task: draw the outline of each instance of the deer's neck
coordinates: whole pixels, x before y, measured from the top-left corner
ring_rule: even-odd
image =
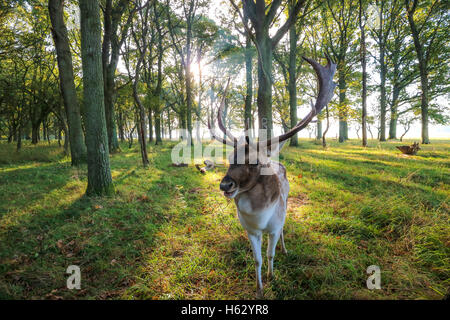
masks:
[[[274,202],[278,201],[280,197],[280,185],[278,177],[275,173],[272,175],[260,175],[256,183],[253,187],[246,191],[236,196],[235,201],[237,207],[242,211],[249,213],[254,212],[258,212],[272,206]]]

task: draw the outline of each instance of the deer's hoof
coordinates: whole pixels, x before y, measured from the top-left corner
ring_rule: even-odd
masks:
[[[256,297],[258,299],[263,299],[264,297],[263,289],[262,288],[258,288],[257,290]]]

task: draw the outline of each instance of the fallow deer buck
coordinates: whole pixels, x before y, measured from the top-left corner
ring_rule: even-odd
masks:
[[[230,165],[226,174],[220,184],[220,188],[226,197],[234,200],[240,222],[246,231],[252,247],[256,271],[257,297],[263,297],[263,286],[261,276],[262,257],[261,250],[262,233],[268,233],[267,257],[268,261],[268,278],[273,277],[273,262],[276,245],[281,235],[282,252],[287,253],[284,242],[283,227],[285,221],[289,188],[285,167],[279,163],[270,160],[270,155],[280,151],[285,141],[307,126],[311,121],[331,100],[336,85],[333,81],[333,76],[336,70],[336,64],[327,56],[327,65],[323,66],[313,60],[303,57],[313,68],[318,78],[319,84],[319,94],[314,105],[311,101],[312,109],[308,115],[289,131],[277,137],[257,142],[249,141],[247,126],[245,132],[245,141],[237,140],[225,127],[222,120],[224,102],[223,98],[217,116],[219,128],[225,133],[223,137],[217,135],[208,123],[209,128],[213,137],[222,143],[233,146],[234,150],[229,157]]]

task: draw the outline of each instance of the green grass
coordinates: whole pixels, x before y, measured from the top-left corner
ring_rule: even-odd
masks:
[[[138,147],[122,146],[122,152],[111,156],[112,173],[117,194],[108,198],[87,198],[83,196],[87,184],[86,167],[72,168],[69,159],[56,144],[33,146],[26,143],[21,153],[16,153],[13,145],[0,143],[0,299],[254,299],[256,290],[253,259],[249,242],[236,217],[234,203],[226,200],[219,191],[218,184],[226,170],[221,166],[203,176],[194,167],[182,168],[171,167],[170,152],[173,143],[149,147],[150,167],[142,169]],[[379,143],[373,140],[365,150],[354,140],[340,145],[333,141],[326,151],[311,141],[302,140],[300,147],[283,149],[281,161],[286,165],[291,188],[285,234],[288,255],[283,255],[278,248],[275,260],[275,279],[269,282],[263,277],[266,299],[442,299],[450,285],[450,225],[449,220],[450,142],[441,140],[422,147],[417,156],[403,156],[395,147],[399,142]],[[381,289],[372,291],[366,288],[366,268],[373,264],[381,266]],[[81,290],[67,290],[65,269],[70,265],[79,265],[81,269]]]

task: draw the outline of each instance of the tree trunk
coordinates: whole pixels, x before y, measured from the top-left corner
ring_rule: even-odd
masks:
[[[64,150],[64,154],[67,155],[69,154],[70,143],[69,138],[68,127],[67,129],[65,125],[64,127],[64,147],[63,145]]]
[[[251,119],[252,107],[253,85],[252,72],[253,66],[252,62],[253,56],[252,51],[252,45],[251,40],[248,34],[246,33],[245,61],[246,75],[246,90],[244,112],[244,120],[245,126],[248,131],[248,135],[253,138],[252,134],[252,126]],[[244,23],[248,24],[248,18],[246,15],[246,11],[244,11]]]
[[[153,121],[152,112],[151,108],[149,108],[148,113],[149,130],[149,140],[148,138],[149,143],[152,143],[153,141]]]
[[[32,139],[31,143],[33,144],[37,144],[39,142],[40,138],[40,122],[32,122]]]
[[[161,114],[159,113],[157,114],[155,114],[155,145],[161,144],[162,143],[161,132]]]
[[[112,0],[106,0],[104,14],[103,13],[104,21],[104,36],[102,46],[102,62],[104,86],[104,99],[106,123],[108,136],[108,143],[110,154],[119,151],[119,145],[117,137],[117,130],[115,120],[114,100],[115,98],[115,71],[117,66],[119,46],[118,45],[115,33],[117,32],[117,23],[112,23],[114,13],[120,17],[123,11],[113,13]],[[121,5],[127,6],[127,3]]]
[[[417,56],[419,62],[419,66],[421,85],[421,111],[422,133],[422,144],[428,144],[430,143],[428,131],[428,103],[429,105],[428,96],[428,72],[427,63],[424,51],[424,46],[420,43],[419,34],[419,29],[418,31],[414,19],[414,13],[415,9],[410,10],[409,6],[408,1],[405,1],[407,14],[410,27]]]
[[[316,134],[316,139],[319,140],[322,138],[322,120],[318,119],[317,118]]]
[[[391,117],[389,127],[389,139],[396,139],[397,125],[398,118],[397,118],[395,114],[391,114]]]
[[[125,141],[125,137],[123,119],[123,115],[122,111],[119,111],[119,119],[118,123],[119,131],[119,137],[122,143],[123,142]]]
[[[328,106],[326,106],[326,127],[323,133],[322,138],[322,144],[323,148],[326,148],[326,135],[329,129],[329,113]]]
[[[20,124],[19,123],[18,130],[17,143],[16,150],[19,151],[21,150],[22,146],[22,125]]]
[[[258,61],[258,87],[257,102],[259,126],[260,132],[259,136],[264,139],[266,137],[268,138],[272,136],[272,81],[271,77],[272,69],[272,58],[273,54],[272,45],[268,33],[268,29],[263,32],[257,33],[256,40],[259,48]],[[258,35],[261,33],[267,33],[267,35]],[[265,134],[260,130],[266,130]]]
[[[106,76],[105,95],[104,99],[105,101],[105,115],[107,127],[108,139],[108,144],[111,153],[116,153],[119,149],[117,134],[117,130],[115,120],[114,97],[115,96],[114,89],[115,84],[114,83],[114,73],[106,72]],[[107,69],[111,69],[108,66]]]
[[[163,51],[163,42],[162,44],[163,39],[162,30],[161,30],[158,17],[156,17],[156,22],[158,37],[158,56],[157,67],[158,71],[157,76],[157,84],[155,90],[155,104],[154,108],[155,126],[155,144],[157,145],[162,143],[161,130],[162,132],[161,113],[161,105],[162,83],[162,73]],[[155,6],[155,15],[156,13],[156,4]]]
[[[298,36],[296,30],[296,24],[294,23],[290,26],[289,31],[289,81],[288,86],[289,96],[290,118],[290,124],[291,128],[295,127],[298,121],[297,116],[297,100],[296,77],[296,68],[297,40]],[[296,134],[290,138],[290,146],[298,146],[298,134]],[[289,15],[292,15],[293,5],[294,5],[291,0],[289,3]]]
[[[345,108],[346,108],[345,104],[346,100],[346,84],[345,77],[342,70],[339,73],[338,85],[339,89],[339,142],[344,142],[347,138],[348,135],[346,129],[347,131],[346,113],[344,109]]]
[[[56,49],[59,72],[60,88],[62,95],[67,118],[68,128],[68,132],[67,136],[70,141],[70,149],[72,165],[76,166],[86,162],[87,158],[86,151],[86,147],[83,134],[80,109],[75,88],[72,60],[69,43],[67,29],[64,23],[63,10],[63,0],[49,0],[49,14],[52,25],[51,29]]]
[[[149,164],[146,141],[145,124],[145,114],[143,106],[140,104],[140,100],[139,99],[137,100],[138,104],[139,113],[138,132],[138,139],[139,137],[141,156],[144,168]],[[137,95],[137,90],[136,92],[136,97]]]
[[[186,100],[186,108],[187,106],[186,112],[187,128],[190,142],[192,143],[193,139],[192,138],[192,109],[193,105],[192,88],[191,60],[192,53],[191,51],[192,29],[192,18],[190,18],[187,24],[186,45],[186,49],[185,72],[185,78]]]
[[[392,99],[390,110],[391,112],[389,127],[389,139],[396,139],[396,133],[398,117],[398,99],[400,90],[394,83]]]
[[[359,0],[359,21],[361,33],[360,49],[362,72],[362,116],[361,120],[362,132],[362,143],[363,147],[367,147],[367,132],[366,128],[367,118],[367,82],[366,59],[366,52],[365,29],[365,24],[363,24],[362,17],[363,8],[362,7],[362,0]],[[358,137],[359,140],[359,134]]]
[[[420,68],[421,78],[421,91],[422,89],[421,98],[421,112],[422,134],[422,144],[428,144],[430,143],[428,131],[428,110],[429,106],[428,95],[428,74],[427,67],[422,65]]]
[[[101,34],[101,26],[98,0],[79,0],[80,14],[81,38],[84,107],[86,116],[85,127],[86,125],[86,138],[88,154],[88,185],[86,193],[88,196],[105,195],[110,195],[114,193],[109,161],[109,153],[106,124],[104,102],[104,89],[102,67]]]
[[[167,123],[169,135],[169,140],[172,140],[172,132],[171,127],[170,112],[169,107],[167,110]]]
[[[385,56],[385,50],[384,45],[382,42],[380,45],[380,78],[381,82],[380,83],[380,134],[379,141],[386,141],[386,75],[387,69],[386,71]]]

